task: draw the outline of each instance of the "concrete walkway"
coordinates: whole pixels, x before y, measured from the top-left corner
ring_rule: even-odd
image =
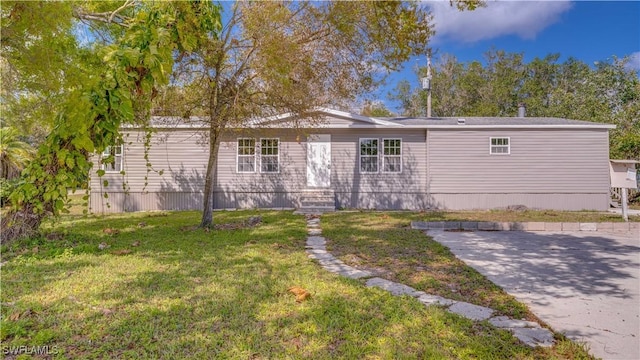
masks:
[[[635,230],[624,233],[586,232],[567,232],[483,231],[453,232],[442,230],[428,230],[428,234],[447,247],[459,258],[524,303],[542,320],[571,339],[586,342],[592,354],[603,359],[640,359],[640,234]]]
[[[415,298],[426,306],[437,305],[446,307],[448,311],[473,320],[480,321],[487,320],[495,327],[511,331],[519,340],[531,347],[540,346],[552,346],[554,342],[553,335],[549,330],[541,327],[538,323],[501,316],[492,316],[496,312],[492,309],[464,302],[456,301],[425,293],[403,284],[377,277],[373,277],[372,273],[354,268],[337,259],[326,250],[326,239],[321,236],[320,217],[316,215],[307,215],[308,234],[307,241],[307,252],[310,258],[317,260],[322,267],[328,271],[353,279],[366,279],[366,286],[381,288],[397,296],[407,295]]]
[[[634,209],[628,209],[628,215],[640,215],[640,210]],[[616,208],[614,209],[609,209],[608,212],[618,214],[622,214],[622,209],[620,208]]]

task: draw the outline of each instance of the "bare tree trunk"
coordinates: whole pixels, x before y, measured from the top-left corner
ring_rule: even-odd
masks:
[[[2,236],[0,238],[0,244],[6,245],[17,239],[22,238],[30,237],[37,234],[41,223],[44,218],[44,214],[36,214],[32,206],[29,204],[22,209],[17,211],[12,210],[2,216],[1,221]]]
[[[210,129],[209,140],[209,156],[205,178],[204,201],[203,213],[200,227],[205,228],[211,228],[213,224],[214,193],[215,185],[215,179],[216,173],[219,142],[219,131]]]

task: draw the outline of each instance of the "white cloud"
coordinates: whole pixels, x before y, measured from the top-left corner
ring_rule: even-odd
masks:
[[[497,37],[505,35],[516,35],[524,39],[534,39],[538,33],[559,20],[561,14],[569,10],[573,5],[568,1],[487,1],[487,6],[473,11],[460,11],[449,5],[449,1],[438,1],[428,4],[431,8],[434,18],[436,33],[435,42],[445,39],[466,42],[473,42]]]
[[[633,53],[629,55],[629,60],[627,64],[626,65],[627,68],[636,71],[640,71],[640,51]]]

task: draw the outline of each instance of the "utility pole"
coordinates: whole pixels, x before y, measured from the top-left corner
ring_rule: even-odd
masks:
[[[431,67],[431,51],[428,51],[427,60],[427,75],[421,79],[422,83],[422,88],[427,91],[427,118],[431,118],[431,82],[432,78]]]

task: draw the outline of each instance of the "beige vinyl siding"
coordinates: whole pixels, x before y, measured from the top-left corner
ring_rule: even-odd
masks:
[[[124,166],[125,176],[118,173],[106,173],[101,179],[97,176],[94,169],[91,179],[91,190],[123,191],[123,183],[127,185],[129,191],[133,192],[184,191],[190,191],[201,188],[204,184],[204,177],[208,156],[208,145],[203,143],[202,134],[189,130],[176,130],[159,132],[152,135],[151,146],[149,153],[149,161],[151,168],[146,167],[144,143],[145,133],[136,131],[127,132],[123,135],[124,145]],[[109,186],[101,186],[102,180],[108,180]],[[148,174],[147,183],[145,187],[145,178]],[[163,171],[163,175],[158,175],[159,171]],[[97,164],[97,156],[93,162]]]
[[[425,131],[416,129],[399,131],[368,129],[316,129],[308,132],[291,130],[283,131],[269,130],[253,136],[260,137],[279,137],[281,146],[280,155],[280,170],[279,174],[239,173],[235,171],[236,162],[235,155],[236,148],[235,137],[225,136],[219,152],[218,180],[216,188],[221,197],[216,207],[226,208],[241,207],[259,207],[282,208],[297,207],[299,197],[306,188],[306,136],[313,133],[331,135],[331,187],[335,192],[338,207],[351,208],[405,209],[423,209],[428,207],[424,199],[425,187],[425,169],[426,154]],[[359,138],[402,138],[403,166],[401,173],[359,174]]]
[[[209,151],[204,132],[191,129],[157,131],[152,137],[149,159],[153,169],[148,174],[144,154],[144,133],[135,131],[125,133],[124,175],[108,173],[99,178],[96,173],[98,158],[94,158],[95,165],[91,180],[91,211],[96,212],[113,212],[151,210],[178,210],[201,209],[208,156]],[[265,130],[259,133],[250,131],[232,132],[224,136],[220,144],[214,197],[215,209],[248,208],[295,208],[297,196],[295,192],[306,184],[306,154],[303,144],[296,142],[297,135],[292,131]],[[259,173],[259,157],[255,173],[236,173],[237,138],[255,137],[258,144],[260,138],[280,138],[280,171],[276,173]],[[103,193],[108,193],[108,198],[104,198]],[[102,184],[106,179],[108,186]]]
[[[530,207],[579,210],[584,209],[606,209],[609,186],[608,161],[608,133],[605,129],[482,130],[428,130],[428,149],[429,155],[428,172],[429,193],[435,208],[464,209],[505,207],[509,205],[522,204]],[[489,143],[491,137],[508,137],[510,141],[510,154],[490,154]]]
[[[426,144],[425,131],[421,129],[400,130],[390,129],[334,129],[332,133],[332,158],[331,181],[336,194],[336,203],[339,208],[396,209],[424,209],[429,207],[426,197]],[[359,142],[360,138],[375,138],[380,140],[380,154],[382,154],[382,139],[402,139],[402,171],[398,173],[360,173],[359,160]],[[379,156],[379,170],[382,170],[382,160]]]
[[[426,174],[425,130],[417,129],[407,130],[345,129],[332,131],[332,170],[331,175],[332,187],[338,192],[366,192],[371,193],[410,192],[425,192],[424,181]],[[375,173],[361,173],[359,166],[359,142],[360,138],[372,138],[379,139],[379,154],[382,154],[382,138],[402,139],[402,173],[386,173],[381,171],[382,167],[381,155],[379,158],[379,171]]]
[[[429,179],[432,193],[601,193],[608,190],[609,179],[608,166],[608,139],[606,130],[523,130],[451,131],[429,130],[429,148],[430,158]],[[511,155],[489,154],[489,137],[510,137]]]
[[[424,130],[331,129],[306,131],[266,129],[258,131],[230,132],[223,137],[219,147],[215,189],[215,209],[245,208],[294,208],[298,206],[300,196],[306,189],[306,136],[313,133],[331,134],[332,146],[331,189],[335,190],[338,206],[347,208],[422,209],[427,207],[424,198],[426,147]],[[91,205],[93,212],[114,212],[148,210],[184,210],[201,208],[208,151],[208,146],[202,137],[205,133],[187,129],[157,132],[153,134],[149,156],[149,160],[154,170],[148,173],[144,156],[144,132],[131,131],[125,135],[124,176],[119,174],[107,174],[100,178],[93,171]],[[390,138],[402,138],[402,173],[359,174],[359,137]],[[255,173],[237,173],[237,138],[255,138],[258,145],[261,138],[279,138],[279,173],[261,173],[258,150]],[[109,181],[107,187],[102,184],[103,180]],[[106,199],[102,196],[105,192],[110,196]]]
[[[215,190],[227,192],[264,193],[279,192],[289,192],[302,189],[306,184],[306,148],[304,144],[305,136],[292,130],[264,130],[260,132],[247,132],[226,134],[221,141],[218,154],[217,180]],[[238,173],[236,159],[238,138],[255,138],[259,146],[261,138],[279,138],[279,171],[275,173],[260,173],[260,151],[257,147],[256,156],[256,171],[249,173]]]
[[[160,131],[153,133],[149,153],[150,169],[146,165],[144,143],[145,133],[140,131],[127,131],[123,134],[124,146],[124,175],[117,173],[107,173],[101,177],[97,176],[98,156],[94,157],[94,169],[91,174],[91,197],[90,204],[92,212],[114,212],[148,210],[183,210],[200,208],[202,203],[202,194],[208,156],[208,146],[203,140],[204,132],[197,132],[191,129]],[[107,193],[108,198],[104,198],[103,193]],[[109,182],[107,186],[103,185],[105,181]]]
[[[332,156],[331,173],[331,188],[338,192],[352,192],[352,191],[381,193],[388,192],[424,192],[425,162],[425,130],[406,130],[400,131],[364,129],[360,130],[350,129],[327,129],[327,131],[315,130],[316,134],[331,134],[331,152]],[[276,174],[254,173],[236,173],[236,137],[224,136],[219,152],[218,181],[216,190],[248,192],[298,191],[306,189],[306,136],[311,133],[297,133],[293,130],[285,131],[268,130],[256,137],[280,137],[280,172]],[[358,158],[359,138],[398,138],[402,139],[403,153],[403,168],[401,173],[360,174]]]
[[[521,204],[533,208],[563,209],[568,210],[592,209],[605,210],[608,205],[609,178],[608,161],[608,133],[606,129],[485,129],[477,130],[455,129],[379,129],[345,128],[341,129],[285,130],[273,129],[231,131],[223,137],[219,149],[214,198],[215,209],[256,208],[294,208],[299,206],[299,199],[306,190],[306,136],[314,133],[331,135],[331,188],[335,193],[336,207],[343,208],[408,209],[489,209]],[[124,161],[125,175],[109,172],[101,178],[96,175],[98,167],[97,156],[91,179],[91,210],[95,212],[114,212],[148,210],[178,210],[201,209],[208,152],[205,133],[192,129],[158,130],[152,137],[149,159],[153,170],[148,173],[144,153],[144,132],[130,131],[125,132]],[[402,139],[402,173],[359,173],[359,142],[363,138],[390,139]],[[260,173],[260,151],[256,151],[256,173],[237,173],[237,138],[255,138],[258,145],[261,138],[279,138],[279,173]],[[489,149],[490,137],[509,137],[510,154],[491,155]],[[333,124],[342,119],[332,119]]]

